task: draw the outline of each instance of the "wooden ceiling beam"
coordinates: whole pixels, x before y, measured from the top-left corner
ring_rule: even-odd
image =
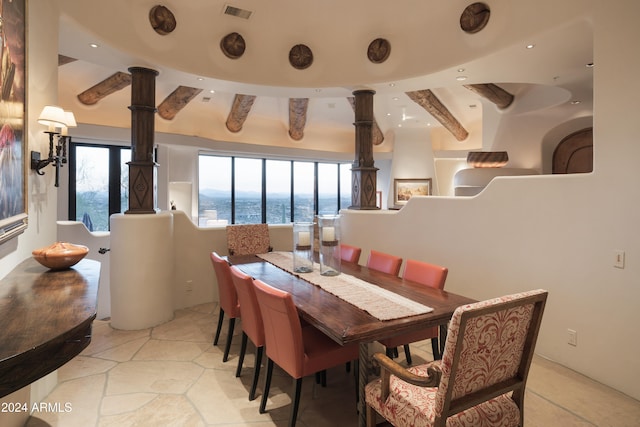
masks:
[[[166,97],[158,107],[158,114],[163,118],[167,120],[172,120],[181,109],[182,109],[200,93],[201,93],[203,89],[184,86],[178,86],[170,95]]]
[[[256,98],[256,96],[239,94],[236,94],[226,122],[226,126],[229,131],[236,133],[240,131],[249,113]]]
[[[427,89],[405,93],[412,99],[412,100],[422,107],[445,127],[458,141],[464,141],[468,136],[468,132],[464,128],[448,109],[442,103],[431,90]]]
[[[306,123],[309,98],[289,98],[289,134],[292,139],[299,142],[304,136],[304,130]]]
[[[80,102],[85,105],[93,105],[103,98],[130,85],[132,81],[132,78],[130,74],[122,72],[117,72],[99,83],[81,93],[77,97]]]
[[[381,145],[384,140],[384,136],[378,124],[376,119],[374,118],[372,126],[372,139],[373,145]],[[355,114],[355,97],[346,97],[351,106]]]
[[[501,109],[507,108],[514,101],[514,95],[513,95],[497,85],[492,83],[486,84],[478,84],[462,85],[467,89],[479,95],[493,103]]]

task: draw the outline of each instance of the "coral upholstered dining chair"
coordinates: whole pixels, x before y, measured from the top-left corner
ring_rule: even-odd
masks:
[[[241,348],[236,373],[236,377],[240,377],[247,345],[247,340],[251,339],[256,348],[254,372],[252,384],[249,394],[249,400],[254,400],[261,366],[263,351],[265,343],[264,327],[262,317],[255,292],[252,278],[241,271],[237,267],[231,266],[231,275],[233,283],[237,292],[239,302],[242,309],[242,320],[241,324],[243,332]]]
[[[458,307],[452,317],[442,360],[406,369],[379,352],[373,356],[381,368],[381,378],[366,385],[367,426],[375,426],[376,413],[380,414],[394,426],[430,427],[523,426],[524,417],[523,413],[526,382],[548,293],[543,290],[534,290]]]
[[[424,285],[443,290],[448,272],[448,268],[437,265],[410,259],[407,260],[403,274],[404,279],[413,281]],[[387,348],[387,356],[391,356],[396,347],[403,346],[407,363],[411,365],[412,361],[409,344],[414,342],[431,339],[432,349],[434,360],[440,359],[438,337],[439,327],[435,326],[393,337],[379,341]]]
[[[385,273],[394,275],[398,276],[402,262],[402,258],[382,252],[371,250],[368,258],[367,265],[368,268]]]
[[[216,252],[212,252],[210,256],[218,283],[219,302],[220,304],[219,317],[216,332],[213,343],[213,345],[217,345],[220,334],[225,313],[229,318],[229,324],[227,338],[223,358],[223,362],[227,362],[234,330],[235,320],[240,317],[240,307],[236,291],[232,280],[230,268],[228,262],[219,256]]]
[[[361,248],[346,244],[342,243],[340,245],[341,260],[347,262],[358,263],[361,253]]]
[[[270,245],[269,229],[267,224],[235,224],[226,226],[228,252],[231,255],[247,255],[265,253],[269,252],[273,249]]]
[[[357,360],[359,351],[357,344],[341,346],[326,335],[312,326],[302,327],[298,313],[290,293],[275,288],[259,280],[253,280],[264,324],[265,330],[267,361],[267,370],[259,413],[265,412],[273,369],[275,363],[295,379],[295,388],[289,422],[289,426],[295,426],[299,404],[303,377],[323,371],[327,369],[353,360]]]

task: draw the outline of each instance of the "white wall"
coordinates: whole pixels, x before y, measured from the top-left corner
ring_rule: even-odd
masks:
[[[346,211],[343,220],[344,240],[363,247],[363,257],[372,248],[449,266],[446,290],[480,299],[535,288],[547,288],[550,294],[537,347],[538,353],[639,399],[640,343],[637,339],[640,264],[640,233],[637,225],[640,202],[639,172],[637,161],[640,155],[637,133],[637,96],[640,91],[640,82],[636,79],[621,79],[618,70],[632,70],[640,67],[640,57],[636,46],[628,40],[640,40],[640,29],[634,19],[640,12],[640,3],[632,0],[612,2],[596,2],[595,29],[594,173],[576,175],[497,178],[479,196],[470,198],[417,198],[397,213]],[[624,270],[613,266],[615,249],[626,251],[626,264]],[[567,344],[567,328],[578,331],[578,346],[574,347]]]

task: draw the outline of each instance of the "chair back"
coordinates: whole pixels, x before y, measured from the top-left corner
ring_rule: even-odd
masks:
[[[297,310],[290,294],[275,288],[259,280],[254,280],[255,291],[264,325],[266,353],[269,358],[294,378],[300,378],[303,374],[303,363],[304,345],[302,335],[302,329]]]
[[[218,284],[218,290],[220,306],[230,318],[235,318],[240,316],[240,312],[237,293],[233,284],[231,274],[230,267],[227,261],[220,257],[216,252],[212,252],[210,256]]]
[[[226,226],[228,252],[232,255],[248,255],[253,254],[266,253],[271,251],[268,224],[237,224]]]
[[[506,393],[513,391],[512,397],[518,406],[522,418],[525,386],[548,293],[542,289],[502,297],[460,307],[456,309],[451,320],[441,366],[442,376],[436,395],[435,409],[436,419],[435,425],[443,424],[447,417]]]
[[[402,258],[382,252],[371,250],[367,263],[367,267],[371,269],[379,271],[385,273],[394,275],[398,275],[399,273],[402,262]]]
[[[445,282],[448,274],[448,268],[437,265],[415,260],[409,259],[406,262],[403,274],[403,278],[409,280],[417,282],[433,288],[444,289]]]
[[[358,263],[361,253],[361,248],[341,243],[340,246],[341,260],[347,262]]]
[[[234,266],[231,266],[230,270],[233,283],[235,287],[240,305],[242,308],[242,329],[251,340],[257,348],[265,345],[264,327],[261,313],[256,295],[252,277],[247,275]]]

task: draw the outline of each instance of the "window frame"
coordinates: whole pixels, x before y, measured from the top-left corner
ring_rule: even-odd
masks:
[[[68,195],[68,219],[72,221],[77,221],[77,205],[76,201],[77,197],[76,186],[77,176],[76,178],[77,165],[76,161],[77,157],[76,153],[77,147],[83,147],[104,148],[108,150],[109,160],[108,168],[109,172],[108,197],[108,217],[114,214],[122,213],[121,206],[122,202],[121,181],[121,162],[122,158],[121,154],[122,150],[131,150],[130,146],[78,141],[71,141],[68,148],[69,152],[68,159],[69,174]],[[110,230],[110,225],[108,222],[108,227]]]
[[[204,156],[220,157],[231,159],[231,224],[235,224],[236,214],[236,195],[235,182],[236,166],[235,168],[236,159],[246,158],[262,160],[262,181],[260,186],[261,196],[261,223],[267,223],[267,160],[285,161],[290,162],[289,174],[290,176],[290,222],[295,222],[295,182],[294,178],[295,162],[313,163],[313,209],[314,215],[318,215],[319,206],[318,179],[319,164],[336,164],[336,204],[338,212],[349,206],[342,206],[341,170],[341,166],[347,164],[352,166],[352,162],[344,161],[340,161],[301,159],[296,159],[277,157],[268,157],[245,155],[237,155],[233,154],[202,151],[198,153],[198,165],[200,165],[200,158]],[[198,172],[198,188],[197,192],[198,196],[198,219],[202,216],[200,204],[200,181]],[[275,225],[282,223],[273,223]]]

